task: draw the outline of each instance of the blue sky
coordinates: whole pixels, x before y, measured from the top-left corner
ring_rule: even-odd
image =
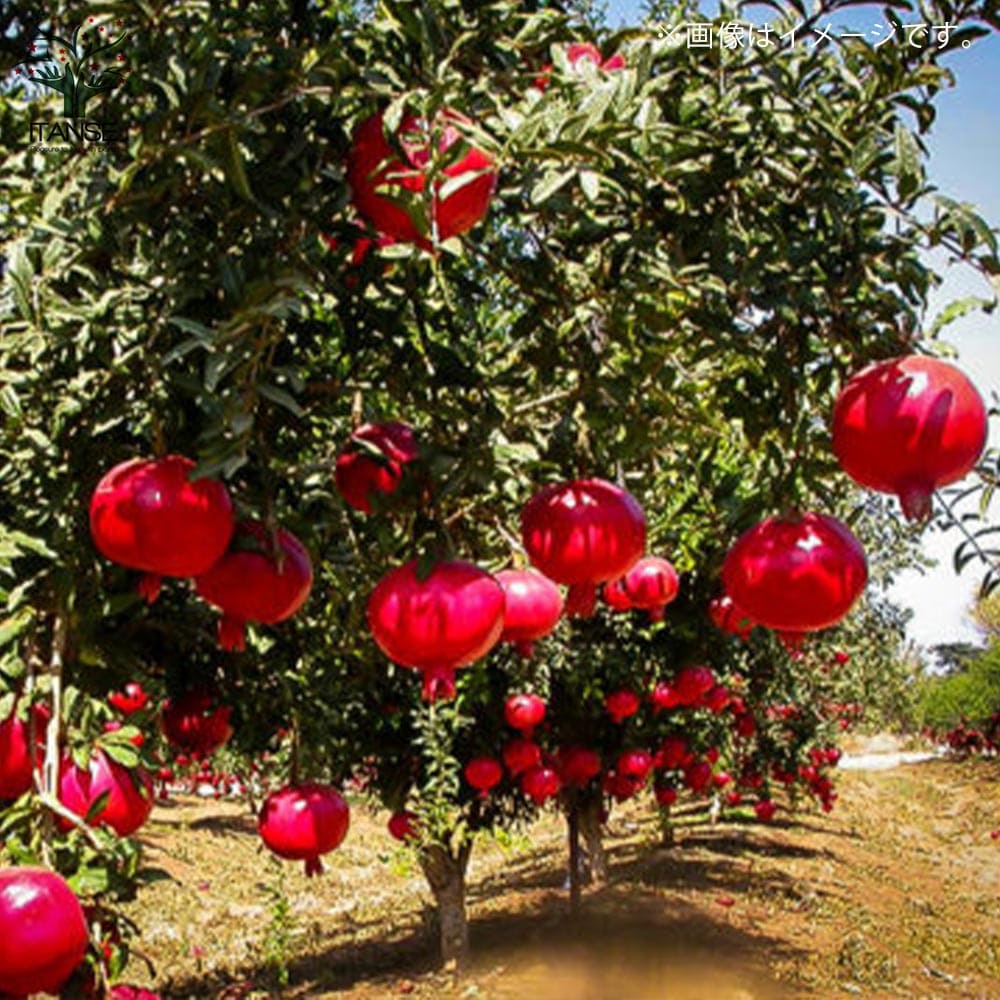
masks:
[[[967,48],[948,55],[945,62],[955,75],[956,86],[937,96],[938,116],[928,141],[930,181],[951,198],[971,202],[994,228],[1000,227],[1000,102],[997,91],[1000,80],[1000,35],[993,33]],[[926,553],[939,561],[936,568],[923,574],[914,571],[903,574],[891,594],[898,603],[915,611],[910,630],[911,638],[925,646],[959,640],[974,640],[977,635],[965,617],[980,578],[974,566],[958,577],[952,569],[951,556],[957,542],[955,533],[928,532],[923,539]],[[1000,397],[1000,308],[991,317],[976,312],[953,324],[943,337],[958,349],[958,363],[976,384],[988,403],[995,392]],[[944,254],[929,254],[928,263],[944,277],[944,283],[931,300],[931,318],[949,301],[971,295],[991,297],[987,283],[964,264],[949,266]],[[641,0],[610,0],[606,4],[610,26],[640,25]],[[879,6],[853,8],[850,18],[857,31],[885,21]],[[1000,421],[991,421],[990,445],[1000,444]],[[991,520],[1000,522],[1000,503],[994,503]],[[706,11],[717,9],[715,3],[703,5]],[[844,24],[844,16],[834,18],[835,25]],[[905,20],[917,22],[915,14]]]

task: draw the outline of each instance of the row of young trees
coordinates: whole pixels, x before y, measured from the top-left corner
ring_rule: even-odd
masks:
[[[838,386],[867,361],[932,348],[926,298],[937,281],[919,255],[933,245],[996,275],[996,237],[968,206],[935,193],[925,178],[923,140],[948,73],[941,59],[999,22],[987,1],[926,4],[925,20],[958,26],[942,49],[846,42],[767,49],[681,48],[640,27],[598,37],[604,55],[622,53],[624,68],[569,63],[566,47],[599,29],[554,4],[383,1],[372,12],[350,3],[50,2],[35,25],[12,20],[1,51],[11,71],[40,27],[125,17],[134,72],[101,112],[126,127],[127,141],[94,151],[29,149],[26,124],[56,111],[18,80],[0,93],[3,292],[0,301],[0,565],[3,599],[0,715],[46,700],[78,753],[96,738],[107,692],[134,678],[162,696],[210,686],[231,708],[236,743],[258,752],[280,727],[292,733],[294,775],[343,782],[363,768],[384,804],[416,813],[421,861],[441,912],[443,957],[461,963],[468,953],[463,881],[475,831],[517,822],[534,808],[510,779],[483,801],[461,776],[468,758],[503,751],[505,697],[532,689],[550,702],[545,748],[587,743],[609,769],[620,753],[682,735],[699,754],[717,748],[716,770],[794,773],[835,726],[821,703],[844,701],[851,670],[873,687],[894,655],[902,623],[877,590],[914,552],[915,533],[899,528],[886,502],[857,494],[829,451],[829,416]],[[456,700],[424,704],[413,676],[378,653],[364,620],[367,596],[385,572],[410,558],[456,555],[495,570],[519,561],[517,519],[522,504],[544,482],[587,475],[620,481],[646,509],[649,552],[668,556],[681,575],[681,593],[660,625],[632,613],[563,623],[528,662],[504,650],[461,673]],[[240,513],[293,531],[310,550],[316,576],[308,604],[276,628],[251,628],[245,652],[219,652],[213,614],[177,581],[146,607],[131,574],[100,559],[89,539],[86,508],[98,479],[119,460],[181,452],[226,482]],[[722,558],[735,535],[770,513],[811,508],[845,517],[870,551],[874,586],[851,625],[796,660],[760,630],[744,644],[708,624]],[[444,107],[462,113],[469,139],[493,158],[500,179],[484,224],[428,250],[402,242],[354,253],[363,231],[352,209],[344,167],[355,126],[381,108],[390,127],[405,109],[432,119]],[[133,891],[137,851],[103,832],[58,833],[50,822],[60,727],[50,726],[49,759],[38,790],[3,811],[4,852],[17,863],[40,858],[66,872],[79,893],[102,900]],[[346,507],[332,480],[336,454],[360,422],[405,419],[420,440],[420,466],[385,512],[363,516]],[[755,722],[736,730],[737,711],[641,712],[621,726],[609,720],[604,698],[619,688],[647,697],[655,681],[707,663]],[[597,820],[605,794],[597,780],[559,800],[599,857]],[[832,0],[813,12],[793,2],[776,6],[776,31],[817,24],[848,5]],[[138,760],[128,728],[100,738],[122,761]],[[651,17],[676,21],[694,16],[683,5],[651,4]],[[797,704],[796,725],[777,726],[767,708]],[[823,674],[838,646],[852,652],[851,669]]]

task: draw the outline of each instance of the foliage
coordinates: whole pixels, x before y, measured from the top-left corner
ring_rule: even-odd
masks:
[[[994,643],[989,647],[968,658],[959,671],[944,676],[929,675],[923,681],[921,697],[921,713],[925,725],[940,731],[948,729],[967,721],[975,725],[984,725],[1000,708],[1000,644]]]

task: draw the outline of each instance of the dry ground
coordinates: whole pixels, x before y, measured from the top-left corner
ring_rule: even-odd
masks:
[[[793,822],[684,827],[672,849],[661,848],[654,820],[638,810],[613,817],[608,838],[613,878],[607,888],[585,894],[582,917],[569,918],[563,886],[563,824],[551,815],[522,836],[477,845],[471,866],[470,911],[476,964],[470,976],[457,983],[432,968],[435,940],[427,890],[408,852],[388,837],[384,817],[353,805],[351,833],[320,879],[306,880],[298,865],[279,863],[259,848],[252,820],[238,804],[184,800],[157,810],[146,834],[146,864],[169,875],[145,888],[130,913],[142,930],[140,948],[156,966],[155,982],[167,997],[340,997],[355,1000],[401,996],[451,1000],[493,997],[530,1000],[757,1000],[842,997],[1000,1000],[1000,842],[988,835],[1000,825],[1000,763],[933,761],[882,772],[841,774],[841,799],[832,815],[807,812]]]

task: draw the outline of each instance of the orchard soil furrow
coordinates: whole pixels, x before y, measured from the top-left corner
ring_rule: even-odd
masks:
[[[519,835],[476,845],[470,872],[469,908],[475,965],[460,981],[434,968],[436,937],[428,892],[413,857],[385,833],[385,817],[352,802],[351,831],[320,877],[307,880],[300,866],[278,862],[260,847],[252,818],[241,804],[184,798],[159,808],[142,836],[152,877],[128,912],[143,933],[138,948],[156,969],[145,978],[169,997],[306,997],[537,998],[543,1000],[775,1000],[856,996],[884,1000],[1000,999],[1000,842],[989,835],[1000,826],[1000,762],[935,760],[887,771],[840,775],[840,800],[832,814],[781,809],[772,824],[728,821],[679,825],[673,846],[661,847],[661,832],[649,810],[635,806],[615,811],[608,832],[610,884],[585,890],[580,914],[568,913],[563,823],[550,814]]]

